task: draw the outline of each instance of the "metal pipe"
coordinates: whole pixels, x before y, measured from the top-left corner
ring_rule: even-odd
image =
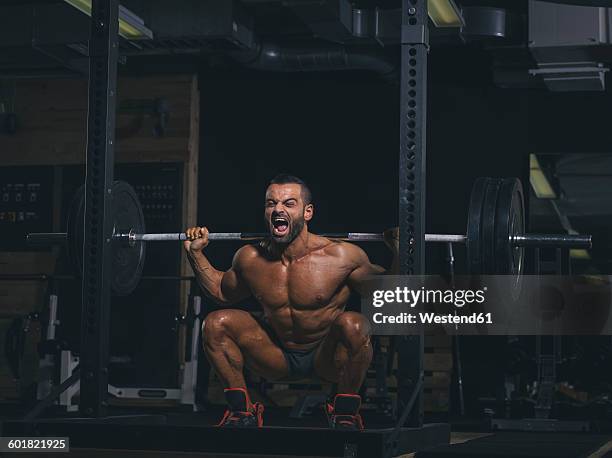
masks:
[[[555,247],[582,248],[592,248],[592,236],[590,235],[553,234],[524,234],[520,235],[516,235],[512,237],[512,243],[516,246],[533,246],[544,247],[548,246]]]
[[[68,238],[67,233],[29,233],[26,238],[27,243],[33,245],[46,245],[61,244],[66,243]]]
[[[465,235],[455,234],[425,234],[425,242],[444,243],[466,243],[467,238]]]

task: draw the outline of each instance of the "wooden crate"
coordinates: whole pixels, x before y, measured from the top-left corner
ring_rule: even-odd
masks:
[[[271,405],[282,407],[293,407],[299,398],[305,395],[320,393],[322,393],[328,396],[331,392],[331,384],[323,384],[321,385],[314,385],[308,389],[301,388],[297,390],[290,385],[284,387],[282,386],[277,389],[270,390],[266,392],[266,398],[271,401]]]
[[[250,399],[254,402],[261,402],[265,405],[283,407],[292,407],[300,396],[318,392],[330,393],[332,384],[328,383],[311,382],[307,380],[292,382],[281,382],[267,383],[273,387],[265,389],[265,393],[254,388],[259,386],[260,377],[252,376],[247,376],[247,386],[251,387],[249,390]],[[207,395],[207,401],[216,405],[226,405],[223,386],[214,371],[210,371]]]
[[[20,80],[17,85],[16,110],[20,125],[16,134],[2,137],[2,148],[13,153],[3,158],[5,165],[79,164],[84,162],[86,144],[87,102],[87,80],[54,79],[50,80]],[[118,162],[187,162],[190,158],[190,136],[194,121],[191,110],[195,85],[193,75],[177,75],[144,78],[134,77],[123,77],[118,79],[117,102],[119,108],[125,100],[141,100],[164,99],[169,111],[164,137],[154,137],[152,133],[152,118],[140,113],[127,113],[119,111],[117,118],[117,133],[116,158]]]
[[[424,389],[448,389],[451,383],[452,373],[447,371],[441,372],[436,371],[432,372],[426,371],[424,379]]]
[[[31,323],[30,330],[26,335],[23,356],[21,360],[20,381],[17,381],[14,374],[9,369],[8,362],[5,357],[5,338],[7,331],[12,324],[14,318],[0,319],[0,400],[7,401],[18,400],[20,392],[20,387],[27,387],[36,381],[38,374],[38,366],[39,358],[37,350],[37,346],[40,339],[40,323]]]
[[[448,387],[444,389],[431,389],[425,388],[423,392],[424,411],[433,413],[436,412],[446,412],[449,410],[450,402],[450,396]]]
[[[19,274],[50,274],[54,271],[56,259],[52,253],[48,252],[0,252],[0,274],[12,275]]]
[[[26,315],[35,310],[40,310],[44,302],[47,285],[46,281],[0,281],[0,317],[9,317]],[[0,252],[0,275],[31,274],[49,274],[53,272],[56,260],[54,255],[49,252]]]
[[[0,319],[0,400],[6,401],[7,400],[14,400],[18,398],[19,394],[19,388],[17,382],[14,377],[10,372],[5,356],[5,351],[4,346],[6,333],[12,322],[12,319]]]
[[[425,371],[440,372],[448,371],[448,372],[452,371],[453,364],[452,353],[444,351],[442,352],[437,352],[425,353],[423,356],[423,366]]]
[[[453,363],[452,346],[452,336],[439,334],[424,336],[424,344],[423,367],[425,373],[423,395],[425,412],[443,412],[448,411],[450,399],[450,386],[452,378]],[[386,380],[389,393],[394,399],[397,392],[397,354],[393,358],[392,374]],[[367,395],[375,395],[376,380],[373,368],[368,373],[365,383]],[[379,341],[383,352],[392,343],[389,337],[381,337]]]

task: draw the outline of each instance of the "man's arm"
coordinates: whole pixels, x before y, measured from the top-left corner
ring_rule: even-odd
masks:
[[[241,275],[241,266],[248,254],[248,250],[253,248],[248,246],[243,247],[237,251],[233,259],[231,268],[227,271],[221,271],[214,268],[210,262],[202,252],[203,248],[208,245],[208,231],[204,228],[191,228],[187,231],[188,239],[185,243],[185,249],[187,253],[187,257],[191,265],[198,283],[206,295],[221,305],[230,305],[250,296],[250,290]]]
[[[351,244],[347,244],[347,249],[351,264],[354,266],[353,269],[349,275],[347,281],[350,288],[362,294],[363,290],[362,286],[364,281],[370,276],[383,274],[387,271],[383,267],[371,263],[366,253],[361,248]]]
[[[355,266],[348,278],[348,283],[350,287],[360,293],[363,293],[362,282],[370,276],[375,275],[387,274],[392,275],[398,273],[398,259],[399,243],[398,228],[388,229],[384,234],[385,243],[393,253],[393,258],[391,266],[387,269],[375,264],[371,263],[366,253],[360,248],[355,245],[347,244],[348,248],[348,254]]]

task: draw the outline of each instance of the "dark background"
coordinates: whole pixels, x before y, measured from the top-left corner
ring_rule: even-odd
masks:
[[[310,184],[315,198],[315,215],[311,228],[316,232],[378,232],[397,225],[399,122],[399,88],[372,75],[356,72],[296,74],[229,72],[203,72],[200,79],[201,101],[201,136],[199,222],[214,231],[263,231],[263,198],[267,182],[277,173],[288,172],[300,176]],[[464,233],[470,192],[473,180],[479,176],[519,176],[526,182],[528,170],[528,98],[526,92],[495,88],[476,73],[471,85],[446,82],[455,68],[432,56],[433,64],[430,73],[428,120],[427,228],[429,232]],[[428,269],[433,272],[441,271],[436,247],[428,247]],[[232,258],[224,255],[225,249],[209,248],[219,262],[226,265]]]
[[[364,72],[292,73],[271,73],[232,69],[227,71],[203,70],[200,74],[201,111],[199,224],[204,224],[214,231],[262,231],[263,198],[267,182],[277,173],[287,172],[300,176],[310,184],[315,198],[315,215],[311,228],[316,232],[352,231],[375,232],[397,225],[399,122],[399,88]],[[474,179],[480,176],[517,176],[528,190],[528,153],[608,153],[612,144],[612,131],[609,127],[612,111],[612,98],[608,92],[551,93],[543,90],[495,88],[487,65],[488,54],[467,48],[460,50],[432,49],[430,57],[427,160],[427,232],[464,233],[470,191]],[[440,272],[444,267],[444,251],[428,245],[428,272]],[[224,249],[209,248],[221,265],[228,265],[231,259]],[[609,241],[600,237],[598,250],[610,250]]]

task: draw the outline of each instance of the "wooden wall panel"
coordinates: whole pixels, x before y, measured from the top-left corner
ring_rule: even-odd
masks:
[[[83,80],[59,80],[46,81],[36,80],[20,81],[16,87],[15,107],[19,124],[19,131],[13,136],[4,135],[0,136],[1,165],[19,165],[76,164],[84,162],[87,118],[87,82]],[[183,76],[141,78],[121,78],[118,83],[118,107],[125,99],[165,99],[170,114],[164,136],[158,139],[152,135],[153,117],[126,113],[117,115],[117,128],[119,132],[131,126],[142,116],[142,127],[128,138],[117,138],[116,161],[124,162],[188,161],[192,158],[189,147],[192,124],[192,98],[198,86],[194,84],[195,77]]]

